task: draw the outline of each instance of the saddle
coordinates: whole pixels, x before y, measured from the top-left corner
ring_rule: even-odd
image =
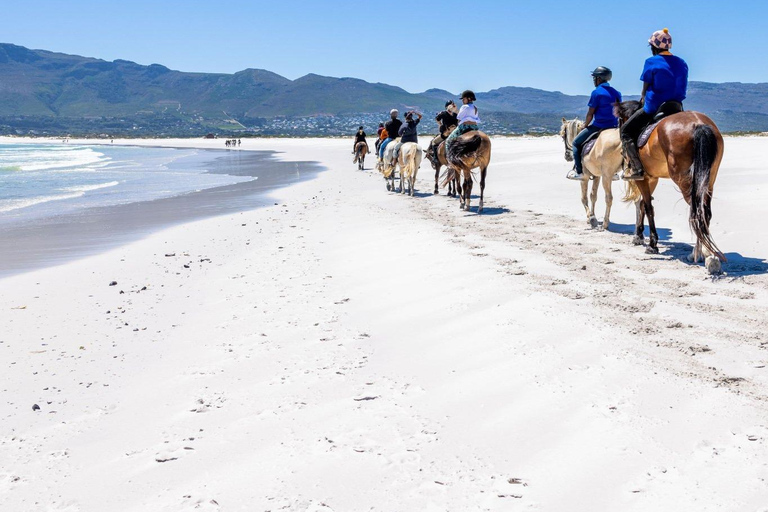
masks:
[[[654,116],[652,121],[641,133],[638,138],[637,145],[638,149],[644,146],[648,141],[652,132],[661,121],[665,118],[684,111],[682,103],[675,101],[670,101],[662,103],[657,112]]]
[[[590,135],[585,142],[582,147],[582,151],[581,152],[582,158],[588,155],[593,148],[602,130],[600,130]]]

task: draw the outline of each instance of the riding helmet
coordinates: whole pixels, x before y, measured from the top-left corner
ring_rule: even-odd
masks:
[[[469,90],[465,90],[465,91],[461,93],[460,99],[462,99],[466,98],[470,101],[476,101],[476,97],[473,91]]]
[[[448,100],[445,104],[445,108],[449,107],[451,105],[455,105],[454,101],[452,100]]]
[[[361,124],[361,126],[359,126],[359,130],[364,130],[364,128]]]
[[[658,49],[666,51],[671,49],[672,45],[672,38],[667,28],[654,32],[648,41],[650,45]]]
[[[598,77],[603,79],[606,81],[610,81],[612,77],[612,71],[608,68],[603,66],[599,66],[590,74],[594,77]]]
[[[390,111],[390,115],[394,114],[397,115],[399,114],[399,111],[397,109],[393,109]]]

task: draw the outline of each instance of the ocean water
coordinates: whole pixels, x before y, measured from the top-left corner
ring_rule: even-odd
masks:
[[[205,165],[202,150],[58,144],[0,144],[0,223],[15,223],[73,213],[86,208],[109,206],[154,200],[256,179],[251,176],[239,176],[222,173],[209,173]]]

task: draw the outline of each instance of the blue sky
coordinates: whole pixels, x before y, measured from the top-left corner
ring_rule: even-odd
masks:
[[[588,93],[592,87],[588,72],[600,64],[614,69],[613,85],[626,94],[639,94],[642,62],[649,55],[646,41],[653,31],[668,26],[674,41],[673,52],[688,60],[691,80],[713,81],[768,82],[768,4],[765,0],[717,1],[710,0],[650,2],[621,0],[594,2],[548,0],[532,1],[396,1],[392,2],[275,0],[269,1],[125,0],[121,2],[81,0],[46,0],[26,1],[5,0],[0,21],[0,41],[111,60],[121,58],[144,64],[159,63],[177,70],[232,73],[247,68],[263,68],[293,79],[308,73],[354,77],[397,85],[415,93],[435,86],[455,92],[468,88],[483,91],[508,85],[527,86],[570,93]]]

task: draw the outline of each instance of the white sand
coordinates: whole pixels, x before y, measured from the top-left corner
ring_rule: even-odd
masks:
[[[292,160],[319,160],[330,169],[317,179],[278,191],[274,207],[177,226],[115,250],[60,266],[0,280],[0,510],[111,511],[356,511],[531,510],[554,511],[768,511],[768,319],[768,288],[765,210],[768,177],[761,164],[768,138],[726,139],[727,153],[715,192],[713,236],[729,257],[725,278],[711,280],[703,268],[682,262],[689,249],[686,206],[667,181],[656,194],[658,227],[672,229],[656,257],[629,243],[629,235],[588,229],[578,197],[578,185],[562,179],[567,169],[560,139],[495,139],[483,216],[459,211],[457,200],[431,194],[431,169],[422,163],[415,199],[387,193],[378,174],[354,170],[348,140],[243,140],[243,149],[276,149]],[[635,214],[616,200],[613,218],[621,231],[629,231]],[[157,145],[221,147],[224,141],[147,141]]]

